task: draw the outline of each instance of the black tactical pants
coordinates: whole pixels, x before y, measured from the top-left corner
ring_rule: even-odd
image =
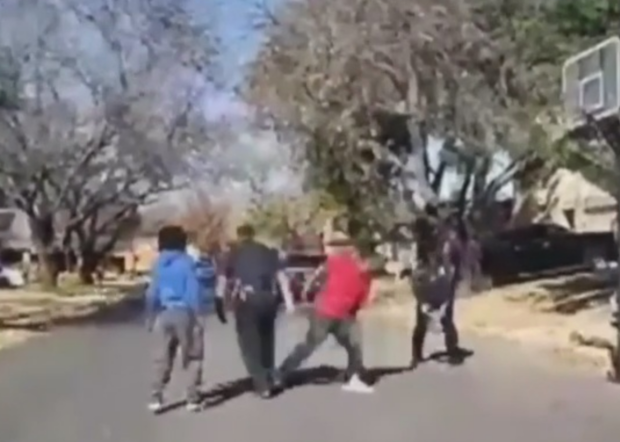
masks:
[[[235,308],[236,331],[242,358],[248,373],[253,380],[254,388],[260,392],[269,390],[271,381],[270,376],[274,370],[275,358],[275,323],[277,312],[277,306],[274,300],[241,301]]]

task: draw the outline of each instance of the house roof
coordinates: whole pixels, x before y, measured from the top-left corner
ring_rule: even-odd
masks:
[[[550,199],[559,209],[574,209],[581,206],[586,207],[593,207],[615,205],[615,198],[610,193],[596,185],[584,177],[581,173],[572,171],[565,169],[558,169],[549,180],[548,184],[536,195],[540,203]]]

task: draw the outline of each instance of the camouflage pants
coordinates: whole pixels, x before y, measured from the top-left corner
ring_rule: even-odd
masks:
[[[158,316],[154,325],[154,377],[152,387],[152,395],[161,395],[170,380],[176,356],[180,352],[182,365],[188,377],[187,382],[187,401],[198,401],[200,393],[199,389],[202,382],[202,367],[204,352],[204,327],[191,311],[183,309],[171,309],[162,311]]]

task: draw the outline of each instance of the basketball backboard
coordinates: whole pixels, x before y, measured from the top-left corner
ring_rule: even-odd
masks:
[[[568,131],[574,131],[587,125],[585,114],[599,121],[610,119],[618,119],[620,115],[620,37],[612,37],[568,59],[563,65],[562,88],[564,105],[567,127]]]

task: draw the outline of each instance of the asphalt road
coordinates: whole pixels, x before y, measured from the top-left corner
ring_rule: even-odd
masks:
[[[342,392],[337,384],[310,384],[296,388],[269,402],[262,401],[249,394],[240,394],[239,383],[227,384],[243,377],[232,328],[210,322],[207,332],[206,388],[212,390],[208,407],[201,413],[189,414],[182,408],[173,409],[161,416],[152,416],[145,410],[149,377],[149,338],[137,320],[126,317],[110,323],[63,330],[0,355],[0,442],[120,442],[211,441],[312,442],[316,441],[397,442],[480,441],[517,442],[609,442],[617,439],[620,428],[620,389],[591,376],[551,368],[534,353],[503,342],[468,338],[466,344],[476,352],[462,367],[450,367],[431,361],[412,373],[393,373],[380,378],[375,395],[363,396]],[[380,362],[397,367],[407,340],[401,332],[377,330],[365,333],[370,365],[377,366]],[[281,320],[280,333],[280,357],[304,332],[303,318]],[[345,356],[330,342],[309,362],[309,366],[329,363],[342,366]],[[178,379],[171,387],[168,399],[172,402],[181,398]]]

